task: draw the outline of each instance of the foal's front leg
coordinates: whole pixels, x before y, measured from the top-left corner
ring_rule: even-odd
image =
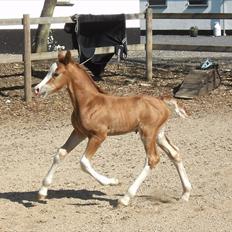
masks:
[[[118,179],[114,178],[109,178],[105,176],[100,174],[93,169],[91,165],[90,161],[92,157],[95,153],[103,141],[105,140],[106,136],[94,136],[90,138],[86,148],[85,152],[80,161],[81,166],[82,170],[89,174],[101,184],[104,185],[115,185],[119,184],[119,183]]]
[[[79,135],[74,129],[73,131],[68,139],[64,145],[60,148],[55,156],[54,156],[52,165],[49,170],[42,182],[42,185],[40,189],[38,194],[38,198],[39,200],[44,199],[47,195],[48,188],[52,182],[53,176],[58,165],[68,154],[69,153],[82,141],[86,138],[85,137],[81,135]]]

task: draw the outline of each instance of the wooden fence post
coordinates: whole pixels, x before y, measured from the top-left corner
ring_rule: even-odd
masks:
[[[151,81],[152,79],[152,46],[153,42],[152,33],[152,15],[153,11],[152,8],[148,7],[147,6],[146,13],[146,77],[148,81]]]
[[[23,21],[24,39],[24,53],[23,57],[24,65],[24,96],[27,103],[31,101],[32,97],[31,84],[31,42],[30,23],[30,17],[28,14],[24,14],[23,17]]]

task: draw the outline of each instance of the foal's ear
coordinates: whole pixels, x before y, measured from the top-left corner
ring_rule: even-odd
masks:
[[[72,62],[72,58],[71,53],[69,50],[66,52],[66,54],[64,58],[64,64],[66,65],[71,62]]]
[[[71,62],[72,62],[71,52],[69,51],[66,52],[66,55],[64,51],[60,51],[58,54],[58,60],[61,64],[62,63],[66,65]]]
[[[64,51],[59,51],[58,56],[58,60],[61,64],[62,62],[63,64],[65,55]]]

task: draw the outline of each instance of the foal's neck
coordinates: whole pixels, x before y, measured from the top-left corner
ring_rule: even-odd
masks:
[[[99,93],[106,94],[106,92],[101,89],[95,82],[88,73],[81,65],[77,64],[76,65],[78,72],[77,74],[80,79],[81,77],[82,84],[84,84],[86,89],[88,89],[90,91],[95,93]]]
[[[84,69],[77,65],[70,76],[70,80],[68,84],[68,90],[74,109],[78,109],[79,108],[84,104],[92,99],[95,99],[96,95],[97,95],[105,93],[97,86],[93,80]]]

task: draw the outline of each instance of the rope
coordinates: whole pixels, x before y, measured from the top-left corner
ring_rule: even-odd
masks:
[[[84,61],[85,62],[80,63],[80,65],[82,65],[86,63],[94,57],[94,53],[91,57]]]

